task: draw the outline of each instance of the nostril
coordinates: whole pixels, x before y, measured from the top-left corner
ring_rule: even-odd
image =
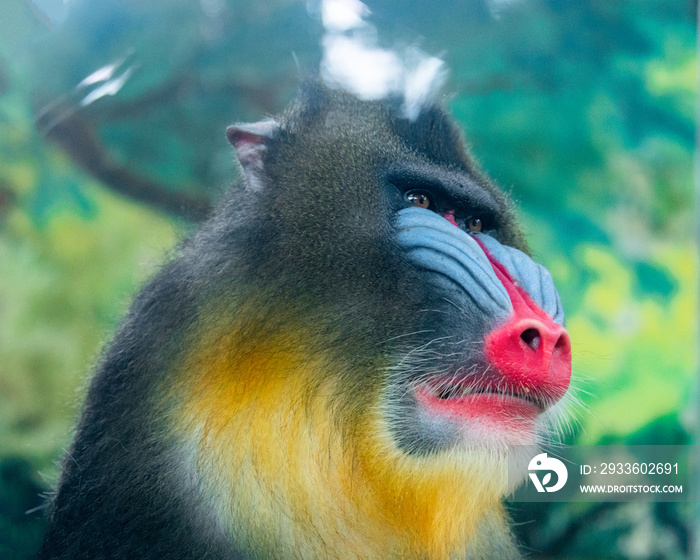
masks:
[[[563,351],[567,349],[569,345],[568,335],[561,335],[558,339],[555,345],[554,349],[557,350],[561,350]]]
[[[537,350],[541,342],[541,336],[539,330],[535,328],[528,328],[522,332],[520,336],[523,341],[533,350]]]

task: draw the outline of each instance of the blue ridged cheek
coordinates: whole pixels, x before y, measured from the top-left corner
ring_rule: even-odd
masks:
[[[488,317],[497,318],[506,318],[512,312],[512,305],[507,292],[494,273],[491,264],[483,251],[471,236],[434,212],[416,207],[409,207],[398,212],[397,221],[397,241],[404,248],[409,259],[417,268],[425,271],[428,282],[438,288],[444,297],[460,306],[475,306]]]
[[[475,306],[488,317],[495,319],[507,318],[512,312],[513,308],[506,289],[498,279],[488,258],[473,236],[477,236],[493,257],[506,267],[513,279],[529,294],[533,301],[552,317],[560,325],[564,325],[564,314],[558,294],[548,271],[517,249],[501,245],[497,240],[485,234],[469,234],[455,226],[439,215],[423,208],[409,207],[399,211],[397,217],[397,241],[405,250],[408,258],[416,267],[426,272],[428,282],[440,290],[443,296],[458,305]]]

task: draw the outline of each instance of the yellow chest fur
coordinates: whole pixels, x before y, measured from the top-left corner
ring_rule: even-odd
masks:
[[[173,399],[178,400],[177,437],[194,447],[194,476],[203,482],[203,493],[234,540],[259,558],[312,559],[387,559],[396,558],[445,559],[462,557],[480,519],[489,511],[500,512],[499,495],[500,481],[492,479],[500,459],[487,456],[471,457],[463,451],[440,456],[412,457],[397,449],[386,426],[381,391],[367,399],[372,405],[348,415],[336,405],[344,395],[336,365],[327,355],[313,355],[303,335],[291,330],[241,342],[233,328],[228,335],[212,334],[201,339],[200,348],[184,367]]]

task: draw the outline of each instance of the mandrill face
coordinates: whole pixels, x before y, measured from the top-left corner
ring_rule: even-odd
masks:
[[[396,215],[396,239],[430,295],[423,316],[423,331],[431,334],[408,349],[394,372],[386,410],[401,448],[410,453],[434,453],[456,446],[481,444],[501,448],[511,445],[535,444],[555,404],[565,395],[571,376],[571,353],[569,337],[564,327],[564,313],[550,274],[522,251],[498,242],[498,203],[468,176],[456,176],[450,184],[463,186],[457,194],[470,189],[469,199],[481,202],[464,207],[443,195],[441,199],[431,191],[421,190],[421,199],[427,207],[413,206],[399,210]],[[410,203],[417,192],[411,188],[405,196]],[[439,193],[451,192],[445,187]]]

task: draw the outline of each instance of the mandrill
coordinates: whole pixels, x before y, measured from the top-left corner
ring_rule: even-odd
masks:
[[[217,560],[378,559],[463,560],[520,558],[501,499],[508,490],[503,478],[509,446],[536,444],[551,427],[571,378],[571,350],[560,300],[548,271],[531,259],[508,198],[481,174],[466,152],[459,131],[440,107],[426,103],[415,118],[406,118],[401,100],[364,101],[313,82],[302,86],[297,101],[277,119],[229,127],[227,133],[242,168],[241,179],[215,213],[141,291],[99,362],[51,509],[51,525],[41,553],[41,559]]]

